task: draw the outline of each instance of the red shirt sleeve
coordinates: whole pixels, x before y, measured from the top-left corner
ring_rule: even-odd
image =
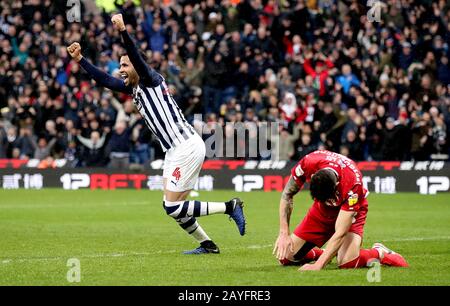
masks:
[[[314,77],[316,76],[316,72],[315,71],[312,67],[311,65],[311,61],[308,59],[307,58],[304,62],[303,67],[305,71],[308,75],[310,75]]]
[[[291,170],[291,175],[301,190],[306,180],[310,178],[312,173],[315,173],[312,171],[312,167],[311,156],[307,155],[299,161],[297,165]]]
[[[361,208],[361,204],[364,200],[365,196],[362,185],[355,185],[348,193],[344,202],[341,206],[341,210],[349,211],[353,211],[357,212]]]
[[[325,63],[326,63],[327,67],[330,69],[334,67],[334,63],[328,59],[327,59]]]

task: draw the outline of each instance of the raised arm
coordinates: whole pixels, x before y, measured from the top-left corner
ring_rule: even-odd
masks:
[[[106,133],[104,133],[101,137],[97,143],[97,147],[96,145],[97,148],[102,148],[104,146],[106,139]]]
[[[162,81],[162,76],[147,65],[147,64],[139,53],[137,48],[134,42],[131,37],[127,31],[121,14],[117,14],[112,16],[111,20],[115,28],[120,32],[123,42],[125,48],[130,60],[139,76],[141,82],[147,86],[155,87],[160,85]]]
[[[46,148],[47,149],[50,151],[52,150],[57,141],[57,138],[55,137],[51,139]]]
[[[114,77],[104,72],[93,65],[84,58],[81,53],[81,48],[79,43],[72,43],[67,49],[72,58],[79,63],[83,68],[99,85],[110,89],[114,91],[117,91],[129,94],[132,94],[132,87],[126,86],[123,80]]]
[[[77,135],[77,138],[80,142],[82,144],[86,147],[93,150],[94,146],[93,142],[89,139],[81,136],[82,135]]]
[[[123,92],[123,93],[132,94],[132,87],[126,86],[123,80],[114,77],[104,72],[93,65],[84,58],[81,58],[80,64],[83,68],[99,85],[110,89],[114,91]]]
[[[303,67],[305,71],[308,75],[313,75],[315,74],[315,70],[313,68],[311,64],[311,60],[309,59],[305,59],[303,65]]]

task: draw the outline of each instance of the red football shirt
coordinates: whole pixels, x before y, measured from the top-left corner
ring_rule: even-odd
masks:
[[[368,191],[363,187],[362,180],[362,174],[358,169],[354,161],[340,154],[324,150],[319,150],[311,153],[302,158],[296,166],[291,171],[292,177],[301,189],[305,182],[310,182],[311,176],[319,170],[327,168],[333,170],[337,175],[339,183],[337,187],[337,197],[336,201],[330,201],[326,203],[321,203],[323,208],[331,208],[335,209],[339,208],[348,211],[359,211],[364,199],[368,195]]]

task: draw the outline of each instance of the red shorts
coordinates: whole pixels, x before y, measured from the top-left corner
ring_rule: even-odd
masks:
[[[306,241],[314,244],[318,247],[321,247],[331,238],[335,231],[335,223],[340,209],[325,209],[318,207],[323,204],[315,202],[306,215],[302,222],[298,225],[294,231],[294,234],[298,237]],[[349,231],[363,237],[364,227],[366,220],[368,209],[367,199],[364,199],[364,201],[361,205],[360,209],[355,217],[352,225]]]

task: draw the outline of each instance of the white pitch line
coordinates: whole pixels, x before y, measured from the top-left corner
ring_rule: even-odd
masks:
[[[167,251],[143,252],[119,253],[105,254],[96,254],[77,256],[80,258],[112,258],[123,257],[144,256],[148,256],[168,254],[173,254],[182,253],[178,250],[165,250]],[[4,259],[0,262],[3,264],[8,264],[14,262],[23,263],[23,262],[46,261],[51,261],[66,260],[70,257],[46,257],[42,258],[26,258],[8,259]],[[399,242],[422,241],[445,240],[450,240],[450,236],[440,236],[438,237],[419,237],[403,238],[387,240],[383,240],[383,242]],[[246,249],[250,250],[259,249],[272,248],[274,244],[268,244],[264,245],[250,245],[245,247],[241,247],[227,248],[222,250],[239,250]]]
[[[407,242],[412,241],[410,242],[419,241],[424,241],[443,240],[450,240],[450,236],[441,236],[437,237],[415,237],[407,238],[391,239],[381,241],[383,242]]]
[[[75,205],[79,205],[79,203],[72,203],[68,206],[69,205],[63,205],[59,203],[49,204],[22,203],[20,204],[1,204],[0,206],[0,210],[3,209],[18,209],[16,208],[25,209],[35,209],[56,208],[66,208]],[[151,203],[149,202],[104,202],[100,205],[103,206],[107,206],[105,207],[114,206],[138,206],[151,205]],[[87,207],[88,205],[89,204],[84,204],[86,205],[82,207]]]
[[[168,254],[176,254],[182,252],[178,250],[168,250],[166,251],[144,252],[118,253],[106,254],[96,254],[77,256],[72,256],[80,259],[85,258],[110,258],[123,257],[144,256],[148,256]],[[51,261],[66,260],[70,257],[62,257],[54,257],[32,258],[28,258],[6,259],[2,260],[2,264],[8,264],[14,262],[23,263],[23,262],[46,261]],[[222,249],[225,250],[253,249],[260,249],[267,248],[273,246],[268,244],[269,245],[252,245],[245,247],[240,247]]]

